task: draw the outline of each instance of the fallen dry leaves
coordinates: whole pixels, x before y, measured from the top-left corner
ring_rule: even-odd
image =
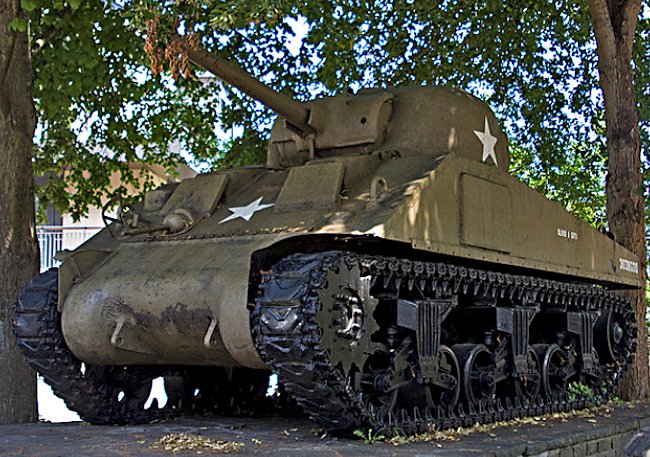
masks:
[[[242,450],[245,445],[244,443],[229,441],[223,441],[188,433],[180,433],[176,434],[169,434],[162,437],[157,441],[157,446],[162,446],[165,450],[174,452],[185,451],[195,451],[199,454],[206,450],[219,453],[236,453]]]
[[[520,418],[488,424],[477,424],[471,427],[445,430],[439,431],[432,427],[426,432],[412,436],[396,436],[388,440],[388,442],[395,445],[399,445],[418,442],[439,441],[456,441],[463,437],[471,434],[483,432],[489,434],[491,431],[501,427],[508,427],[526,425],[533,425],[546,426],[547,421],[556,421],[565,422],[572,418],[586,418],[589,423],[596,423],[596,417],[602,415],[606,416],[612,412],[611,408],[607,405],[579,410]]]

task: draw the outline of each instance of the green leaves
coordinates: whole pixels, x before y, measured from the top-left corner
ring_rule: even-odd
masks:
[[[234,89],[191,80],[176,82],[152,76],[144,50],[145,21],[161,16],[167,31],[195,32],[204,46],[228,58],[274,88],[303,100],[363,87],[414,84],[445,84],[463,88],[487,101],[497,113],[509,135],[514,175],[560,202],[577,215],[598,226],[604,224],[604,128],[593,37],[587,8],[577,0],[514,2],[478,2],[467,0],[426,1],[308,0],[172,1],[134,0],[113,4],[56,0],[23,0],[23,9],[33,8],[31,28],[34,40],[54,27],[58,32],[42,53],[35,57],[37,102],[42,133],[37,161],[40,170],[58,173],[67,165],[93,170],[88,182],[74,184],[93,198],[106,183],[101,167],[120,169],[122,160],[148,160],[169,165],[179,156],[166,146],[172,140],[204,166],[233,166],[262,161],[272,117],[271,112]],[[644,149],[650,148],[650,20],[640,19],[635,50],[635,73]],[[100,150],[114,151],[99,162],[92,157]],[[649,158],[644,156],[645,181],[650,181]],[[296,37],[292,24],[302,24],[303,33]],[[73,22],[60,19],[72,9]],[[229,132],[218,141],[214,131]]]
[[[170,149],[170,144],[178,140],[182,147],[190,142],[210,141],[214,138],[213,127],[205,127],[216,114],[207,112],[195,103],[186,103],[186,97],[167,80],[153,77],[148,70],[148,62],[143,49],[144,42],[138,30],[130,28],[125,17],[130,10],[127,2],[120,10],[105,2],[50,3],[51,9],[32,16],[31,28],[34,40],[55,31],[47,44],[33,59],[35,74],[34,90],[39,121],[34,162],[35,173],[53,178],[47,185],[38,190],[39,202],[49,202],[77,217],[87,211],[88,205],[101,206],[102,197],[113,191],[110,181],[115,172],[122,177],[122,184],[136,187],[143,181],[131,171],[133,162],[157,164],[172,170],[180,157],[179,148]],[[189,136],[182,132],[189,125],[188,118],[198,124]],[[154,185],[149,178],[144,188]]]
[[[373,444],[384,441],[386,439],[385,435],[381,434],[377,434],[377,432],[373,432],[374,429],[370,428],[365,431],[360,429],[353,430],[353,435],[363,440],[365,444]]]
[[[38,6],[37,2],[34,0],[21,0],[20,3],[22,9],[28,12],[31,12],[35,10]]]
[[[10,21],[8,26],[10,31],[19,32],[25,32],[27,29],[27,22],[25,19],[21,18],[15,18]]]

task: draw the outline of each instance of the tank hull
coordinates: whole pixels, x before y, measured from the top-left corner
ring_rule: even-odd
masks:
[[[441,160],[425,156],[385,160],[375,155],[319,161],[286,171],[260,171],[251,183],[225,192],[224,205],[186,234],[168,237],[134,237],[110,247],[111,252],[87,272],[61,287],[62,329],[69,347],[80,360],[96,364],[159,364],[264,367],[251,337],[250,312],[257,291],[251,268],[267,268],[264,264],[252,267],[254,256],[282,241],[290,243],[290,252],[313,251],[320,239],[357,239],[356,251],[384,254],[397,246],[403,258],[443,258],[466,264],[477,262],[512,271],[529,272],[573,281],[617,287],[635,287],[639,276],[621,267],[635,262],[635,257],[619,245],[499,169],[451,154]],[[76,255],[108,247],[106,238],[99,237],[83,246],[64,263],[61,278],[69,277]],[[249,219],[230,217],[249,203],[250,195],[261,195]],[[371,195],[378,176],[388,183],[382,195]],[[340,198],[345,187],[348,197]]]
[[[632,253],[509,175],[507,139],[487,105],[463,92],[444,88],[415,87],[367,90],[308,102],[308,110],[274,124],[266,165],[207,173],[148,193],[140,204],[123,206],[107,228],[74,251],[63,254],[61,268],[33,278],[20,295],[14,314],[17,341],[31,364],[81,416],[96,423],[124,423],[158,420],[168,411],[186,413],[260,403],[268,383],[269,369],[279,374],[286,391],[323,427],[341,433],[367,428],[387,436],[400,430],[412,433],[583,407],[609,400],[636,350],[636,328],[631,303],[610,289],[642,287],[639,261]],[[163,376],[170,400],[164,411],[146,405],[153,379]]]
[[[69,292],[62,310],[62,327],[68,346],[80,360],[102,365],[147,364],[245,366],[255,368],[265,368],[252,343],[247,304],[250,253],[271,244],[278,237],[270,236],[260,236],[252,238],[184,240],[180,241],[158,242],[153,250],[150,243],[124,243],[97,268]],[[132,265],[128,270],[123,268],[124,264]]]

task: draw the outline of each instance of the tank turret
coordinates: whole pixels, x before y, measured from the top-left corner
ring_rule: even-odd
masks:
[[[267,106],[278,114],[269,143],[267,165],[277,168],[300,165],[316,158],[365,153],[382,150],[399,150],[402,155],[423,154],[441,156],[451,153],[490,163],[507,172],[509,161],[506,136],[501,132],[498,122],[487,105],[478,99],[462,91],[441,87],[416,87],[362,90],[355,94],[346,94],[318,99],[302,104],[270,88],[219,57],[197,48],[188,51],[189,59]]]
[[[226,62],[199,49],[189,49],[188,58],[275,110],[280,116],[272,128],[267,165],[214,171],[147,193],[142,202],[126,207],[101,232],[73,251],[61,254],[62,266],[34,278],[21,293],[15,311],[16,339],[27,359],[70,407],[93,424],[146,422],[177,413],[246,410],[263,403],[270,371],[278,374],[285,391],[319,424],[340,434],[367,427],[384,434],[447,428],[583,407],[610,399],[637,346],[633,308],[616,289],[641,287],[638,259],[630,252],[508,174],[508,142],[489,106],[460,90],[427,86],[372,89],[300,103],[263,85]],[[164,409],[146,403],[153,378],[163,376],[170,401]]]

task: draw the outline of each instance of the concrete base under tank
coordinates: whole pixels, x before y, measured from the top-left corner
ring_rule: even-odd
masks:
[[[238,455],[285,456],[329,456],[333,455],[364,456],[371,454],[375,456],[492,456],[496,457],[533,456],[609,456],[644,455],[650,444],[650,401],[609,406],[589,415],[582,414],[567,419],[533,418],[511,425],[489,428],[485,431],[472,433],[457,440],[444,440],[406,444],[398,446],[388,443],[365,444],[362,440],[339,439],[323,435],[322,430],[306,419],[284,418],[229,418],[217,417],[186,418],[152,425],[120,427],[80,425],[83,423],[52,424],[48,423],[0,426],[0,455],[15,455],[44,457],[66,455],[138,456],[167,456],[171,453],[157,442],[164,435],[186,433],[217,440],[232,441],[246,444]],[[202,449],[174,451],[174,455],[180,457],[194,455]],[[204,448],[203,453],[208,454],[209,450]]]

